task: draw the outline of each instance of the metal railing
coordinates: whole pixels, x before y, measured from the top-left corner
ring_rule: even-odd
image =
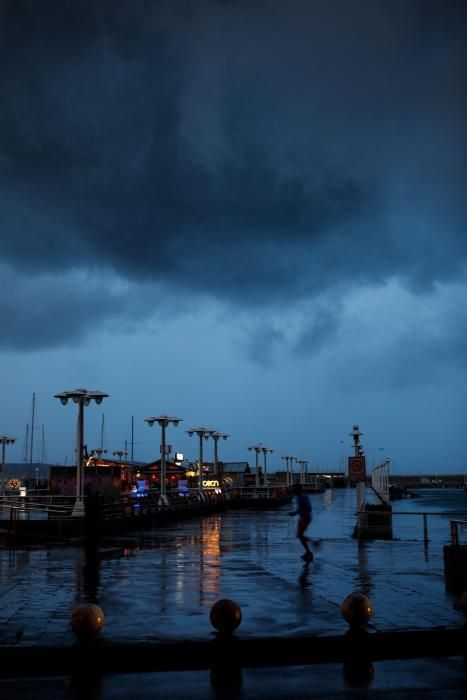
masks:
[[[374,467],[371,473],[371,484],[375,492],[382,501],[384,503],[389,504],[390,500],[389,491],[389,472],[390,460],[385,458],[381,463]]]
[[[377,516],[368,521],[366,517],[369,513],[361,512],[356,512],[357,524],[364,523],[369,539],[373,534],[376,540],[388,528],[383,516],[392,518],[393,539],[399,540],[422,541],[426,544],[434,539],[440,541],[453,543],[453,527],[456,527],[455,544],[459,542],[458,530],[467,528],[467,520],[451,519],[457,516],[467,516],[467,512],[455,512],[451,511],[441,512],[434,511],[420,512],[413,511],[407,512],[388,511],[387,515],[382,511],[380,523]],[[447,526],[447,521],[456,524],[450,526],[451,530]],[[407,519],[407,523],[402,522]]]
[[[451,545],[459,546],[459,528],[463,530],[467,529],[467,520],[450,520],[450,529]]]
[[[75,498],[51,496],[43,497],[39,500],[33,500],[29,497],[16,496],[6,496],[0,497],[0,519],[8,519],[12,520],[25,519],[44,519],[44,517],[51,519],[61,517],[71,517]]]
[[[168,492],[163,496],[157,491],[151,491],[123,494],[116,499],[99,498],[96,503],[90,504],[95,516],[103,520],[124,519],[131,517],[139,517],[145,515],[155,515],[162,512],[184,510],[225,500],[225,494],[213,491],[194,489],[187,489],[182,492],[177,489]],[[0,521],[72,519],[75,497],[54,495],[48,494],[38,498],[13,495],[0,497]],[[89,503],[89,496],[84,496],[85,512]]]
[[[292,494],[292,490],[290,487],[275,485],[277,486],[249,486],[229,489],[229,498],[255,499],[269,499],[281,497],[286,497]]]

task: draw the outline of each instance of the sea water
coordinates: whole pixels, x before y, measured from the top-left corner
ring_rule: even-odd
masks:
[[[393,516],[393,534],[395,538],[403,540],[407,539],[418,540],[424,538],[424,513],[427,525],[428,539],[432,541],[448,543],[450,539],[450,520],[456,520],[465,521],[467,526],[467,492],[462,489],[434,488],[409,490],[414,494],[413,498],[402,499],[392,502]],[[459,525],[459,542],[467,545],[467,530]]]

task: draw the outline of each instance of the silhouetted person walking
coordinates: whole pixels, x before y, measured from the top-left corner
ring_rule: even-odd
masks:
[[[292,516],[299,515],[299,518],[297,524],[297,536],[305,550],[305,552],[301,557],[307,561],[313,561],[313,555],[309,547],[308,539],[305,535],[305,532],[311,522],[312,516],[312,507],[308,496],[303,492],[300,484],[297,484],[294,489],[296,497],[297,509],[289,514]]]

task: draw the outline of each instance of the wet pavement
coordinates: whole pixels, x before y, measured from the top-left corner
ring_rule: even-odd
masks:
[[[442,547],[449,539],[449,521],[433,526],[433,540],[424,546],[421,518],[412,519],[411,529],[401,527],[399,540],[362,542],[351,538],[355,520],[355,490],[337,489],[311,496],[315,514],[310,530],[315,560],[307,565],[301,559],[302,550],[295,536],[295,519],[288,516],[289,506],[269,511],[233,511],[101,541],[97,550],[75,546],[38,546],[15,550],[0,548],[0,645],[70,645],[74,640],[68,625],[71,612],[79,601],[97,602],[103,609],[107,620],[101,635],[103,641],[209,639],[214,632],[209,622],[209,609],[218,598],[233,598],[242,608],[243,620],[237,634],[241,637],[257,637],[269,635],[340,634],[347,630],[339,609],[344,596],[357,589],[369,596],[375,607],[370,629],[381,631],[439,626],[456,627],[464,622],[455,597],[445,590]]]

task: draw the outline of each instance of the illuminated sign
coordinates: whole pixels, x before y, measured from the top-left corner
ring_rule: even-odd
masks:
[[[219,482],[216,480],[203,480],[203,486],[206,487],[216,488],[219,487]]]
[[[183,461],[184,457],[183,453],[175,453],[175,461],[179,462]]]

